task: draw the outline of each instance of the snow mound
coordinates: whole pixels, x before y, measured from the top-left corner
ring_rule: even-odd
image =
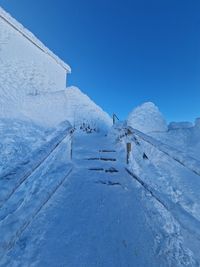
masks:
[[[160,133],[151,133],[152,136],[158,140],[181,151],[182,151],[189,156],[195,158],[199,160],[200,158],[200,120],[197,118],[194,125],[191,123],[179,122],[181,123],[170,123],[169,127],[169,131]]]
[[[200,118],[196,118],[195,123],[195,128],[196,128],[200,129]]]
[[[158,108],[154,103],[151,102],[147,102],[136,108],[129,114],[127,122],[128,125],[145,133],[152,132],[158,132],[156,131],[163,132],[168,130],[167,125],[165,120],[163,116],[160,112]]]
[[[8,171],[13,168],[13,166],[20,164],[27,156],[32,154],[34,150],[35,150],[45,143],[47,138],[50,133],[47,132],[47,129],[30,122],[18,120],[10,119],[0,119],[0,147],[1,151],[0,156],[0,175],[4,171]]]
[[[65,93],[67,102],[66,109],[66,119],[73,125],[77,128],[82,127],[89,126],[89,127],[97,130],[102,129],[106,129],[110,128],[112,124],[112,120],[109,115],[105,112],[97,105],[85,94],[78,88],[73,86],[71,86],[66,89]]]
[[[170,129],[168,130],[181,129],[186,129],[194,127],[192,126],[194,125],[190,122],[171,122],[168,127]]]

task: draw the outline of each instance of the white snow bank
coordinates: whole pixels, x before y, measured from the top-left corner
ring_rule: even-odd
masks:
[[[58,144],[50,154],[34,171],[27,179],[18,186],[16,190],[4,204],[0,211],[0,230],[1,234],[0,247],[0,258],[4,256],[7,251],[13,246],[20,235],[24,230],[31,222],[40,210],[60,186],[64,182],[72,168],[73,167],[69,164],[70,160],[69,156],[70,154],[70,136],[68,136]]]
[[[169,130],[180,129],[186,129],[191,128],[193,127],[193,123],[189,122],[171,122],[168,127]]]
[[[85,94],[78,89],[77,87],[72,86],[67,88],[65,92],[67,101],[66,110],[66,117],[69,122],[77,128],[79,128],[84,125],[97,130],[102,129],[106,129],[110,128],[112,124],[112,120],[109,115],[105,112],[96,104]]]
[[[169,130],[168,132],[158,133],[151,133],[151,137],[152,136],[163,143],[164,143],[168,145],[185,153],[186,155],[197,159],[200,160],[200,126],[199,121],[197,118],[196,121],[195,126],[191,127],[185,127],[192,125],[188,123],[187,126],[185,123],[181,123],[177,125],[177,122],[175,125],[169,126]]]
[[[68,115],[67,112],[67,98],[65,92],[65,90],[61,90],[63,91],[42,94],[33,96],[28,96],[25,98],[23,103],[21,107],[21,112],[24,117],[35,122],[40,125],[48,127],[53,127],[57,125],[61,122],[67,120]]]
[[[145,133],[152,132],[158,132],[156,131],[162,132],[167,131],[167,125],[165,120],[163,116],[160,112],[158,108],[154,103],[150,102],[147,102],[134,109],[129,115],[127,120],[127,124],[132,127],[141,131]]]
[[[20,120],[8,119],[0,119],[0,178],[2,173],[9,172],[14,166],[19,164],[28,156],[30,157],[34,150],[41,146],[41,145],[45,143],[46,139],[52,130],[47,131],[47,129],[30,122]]]
[[[68,134],[71,129],[71,125],[67,122],[64,122],[55,129],[48,129],[42,128],[30,123],[19,121],[10,121],[6,120],[6,125],[5,121],[1,122],[2,127],[1,130],[1,137],[0,144],[3,153],[0,154],[0,164],[1,168],[0,173],[0,206],[5,202],[16,189],[30,174],[34,170],[44,161],[59,142]]]
[[[7,250],[13,246],[18,237],[21,233],[33,219],[35,215],[39,212],[42,207],[63,182],[71,169],[71,134],[72,128],[69,122],[66,121],[62,123],[55,129],[47,129],[39,127],[29,122],[25,122],[13,120],[5,120],[1,121],[1,129],[2,133],[0,142],[3,152],[0,156],[0,162],[3,167],[0,176],[0,229],[1,234],[0,249],[0,258],[4,255]]]
[[[195,127],[200,129],[200,118],[196,118],[195,123]]]
[[[177,250],[180,244],[179,241],[187,247],[187,251],[189,258],[192,253],[196,260],[200,261],[199,247],[200,243],[200,199],[199,195],[200,181],[200,163],[184,154],[164,144],[145,134],[131,128],[128,134],[124,134],[120,139],[125,148],[125,146],[127,141],[132,143],[132,150],[131,152],[128,166],[133,175],[132,177],[136,180],[145,188],[148,193],[150,200],[154,199],[159,204],[164,208],[163,215],[167,211],[173,218],[163,218],[162,223],[166,230],[173,229],[173,222],[174,220],[182,233],[182,237],[178,241],[178,236],[174,241],[167,234],[165,238],[169,238],[166,244],[168,247],[175,246],[172,251]],[[180,264],[169,264],[169,266],[200,266],[196,263],[190,264],[177,254],[176,257]],[[157,227],[160,227],[158,223],[158,217],[155,220],[155,225],[152,225],[153,231],[157,231]],[[155,240],[158,241],[158,246],[160,246],[159,238]],[[163,243],[160,249],[163,250]],[[131,130],[133,134],[130,134]]]

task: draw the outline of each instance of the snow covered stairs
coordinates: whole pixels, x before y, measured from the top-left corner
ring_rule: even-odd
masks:
[[[99,156],[101,157],[92,157],[87,159],[87,160],[92,161],[99,161],[112,162],[116,162],[117,160],[115,156],[114,158],[112,154],[112,157],[109,157],[102,154],[106,153],[116,153],[116,150],[112,150],[102,149],[104,150],[99,150],[99,153],[103,155]],[[97,167],[92,167],[88,169],[91,171],[102,171],[108,173],[117,173],[118,171],[117,169],[112,166],[111,166],[107,168]]]

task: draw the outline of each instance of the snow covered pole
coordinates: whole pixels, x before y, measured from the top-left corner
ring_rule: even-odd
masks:
[[[70,147],[71,145],[70,150],[70,158],[72,161],[73,153],[73,134],[75,130],[75,126],[70,132],[71,137],[70,140]]]
[[[127,152],[127,164],[129,164],[129,161],[131,149],[131,143],[126,143],[126,146],[127,150],[126,148]]]
[[[119,119],[116,114],[113,113],[113,126],[116,122],[116,118],[118,121]]]

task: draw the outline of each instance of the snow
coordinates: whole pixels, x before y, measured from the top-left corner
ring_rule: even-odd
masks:
[[[23,113],[29,112],[27,104],[25,111],[24,109],[27,102],[27,98],[33,97],[31,102],[35,99],[34,96],[65,90],[66,86],[66,70],[63,65],[55,61],[55,57],[53,55],[49,56],[50,51],[46,48],[19,24],[0,8],[0,118],[5,118],[28,119]],[[37,46],[24,36],[27,35],[37,43]],[[18,30],[23,31],[23,36]],[[14,29],[10,24],[14,25]],[[42,51],[39,47],[38,46],[42,47]],[[31,116],[30,112],[28,116]],[[58,124],[61,121],[57,121]]]
[[[15,266],[68,266],[72,267],[81,266],[103,266],[107,267],[148,266],[160,267],[175,266],[197,266],[194,256],[184,243],[179,224],[175,220],[171,214],[145,191],[124,169],[125,154],[120,145],[115,143],[115,140],[98,133],[88,134],[83,134],[76,132],[73,142],[74,151],[73,158],[74,170],[54,196],[49,201],[43,211],[39,213],[19,239],[15,247],[6,254],[2,262],[2,266],[10,266],[11,262]],[[100,157],[109,158],[114,157],[117,161],[85,160]],[[117,169],[118,173],[105,172],[112,167]],[[92,171],[88,169],[102,167],[104,171]],[[102,150],[111,151],[113,152],[102,152]]]
[[[195,123],[195,128],[198,129],[200,128],[200,118],[196,118]]]
[[[18,158],[12,157],[12,167],[9,171],[1,173],[0,186],[1,190],[0,203],[0,227],[1,231],[0,250],[0,259],[15,243],[19,236],[30,223],[36,215],[49,199],[61,185],[67,177],[72,168],[70,163],[71,159],[71,136],[70,132],[71,128],[70,123],[66,122],[61,124],[58,128],[46,137],[46,141],[28,155],[23,155],[24,157],[23,161],[19,162]],[[23,143],[20,144],[19,149],[21,153],[26,150],[29,145],[25,143],[30,140],[26,137]],[[17,145],[14,141],[13,147]],[[31,134],[35,134],[33,130]]]
[[[200,201],[199,194],[200,182],[199,178],[200,174],[200,162],[186,155],[160,142],[149,136],[134,129],[129,130],[133,133],[130,135],[123,135],[120,139],[124,144],[131,141],[133,148],[130,157],[129,169],[133,172],[135,179],[139,181],[142,186],[149,192],[149,195],[159,202],[172,217],[174,219],[164,218],[162,222],[163,226],[168,229],[172,229],[175,227],[172,224],[174,220],[181,237],[177,238],[173,241],[169,239],[167,242],[168,245],[176,245],[172,251],[178,251],[183,245],[187,247],[188,255],[193,255],[196,262],[200,263],[200,255],[198,250],[200,234]],[[176,255],[178,263],[169,264],[169,266],[187,266],[186,261],[184,264],[179,262],[181,259],[181,255]],[[154,225],[152,227],[158,224],[157,217]],[[194,263],[190,266],[200,266]],[[188,239],[193,241],[188,242]],[[165,249],[163,246],[161,250]]]
[[[3,153],[0,158],[1,165],[0,176],[0,186],[1,190],[0,199],[0,206],[5,202],[15,190],[24,180],[32,172],[48,157],[52,150],[66,135],[70,130],[71,126],[68,122],[64,122],[55,129],[44,129],[26,122],[18,121],[10,121],[6,120],[6,126],[4,126],[5,121],[1,122],[3,126],[1,132],[1,145]]]
[[[51,52],[32,34],[0,8],[0,180],[0,266],[6,266],[64,266],[75,267],[80,266],[129,267],[135,266],[172,267],[193,267],[200,266],[200,195],[200,118],[197,118],[194,124],[189,122],[171,122],[168,128],[166,122],[156,105],[149,101],[134,109],[129,115],[127,121],[117,123],[112,127],[112,118],[78,88],[73,86],[66,88],[66,71],[70,73],[70,68]],[[131,143],[132,149],[127,160],[127,143]]]
[[[180,129],[184,129],[191,128],[193,127],[193,123],[189,122],[171,122],[168,127],[169,130]]]
[[[47,129],[32,123],[19,120],[7,119],[0,119],[0,151],[1,149],[0,158],[0,175],[2,172],[7,173],[16,165],[18,165],[25,160],[27,155],[32,155],[33,151],[35,150],[44,144],[46,140],[48,135],[50,135],[51,131],[47,133]]]
[[[127,124],[135,129],[139,130],[145,133],[152,132],[157,132],[155,131],[163,132],[167,131],[167,125],[165,120],[163,116],[160,112],[158,108],[154,103],[150,102],[147,102],[134,109],[129,115],[127,120]]]
[[[66,116],[68,121],[73,125],[78,128],[83,124],[90,125],[90,127],[98,130],[101,129],[107,130],[111,127],[112,123],[112,120],[110,116],[105,112],[86,95],[80,91],[80,89],[76,87],[72,86],[67,88],[65,92],[67,101],[67,114]]]
[[[200,128],[198,125],[198,120],[196,120],[196,122],[195,126],[191,127],[180,127],[172,128],[174,129],[169,128],[169,131],[164,133],[151,133],[151,137],[152,136],[163,143],[164,143],[182,152],[186,155],[194,158],[195,159],[200,160],[200,152],[199,154],[200,148]]]
[[[11,27],[17,31],[31,42],[34,44],[41,50],[54,59],[56,63],[60,64],[66,71],[70,73],[71,72],[71,68],[57,56],[44,45],[36,36],[27,29],[20,23],[17,21],[8,13],[1,7],[0,8],[0,19],[4,21],[6,23]]]

